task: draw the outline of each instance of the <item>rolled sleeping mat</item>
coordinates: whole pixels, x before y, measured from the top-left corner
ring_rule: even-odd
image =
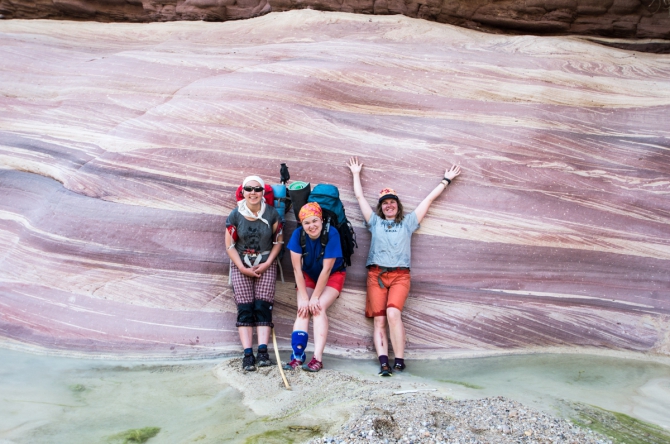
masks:
[[[274,184],[270,186],[273,188],[274,198],[274,206],[278,213],[281,219],[283,220],[285,219],[286,201],[286,194],[287,192],[285,184]]]
[[[291,199],[296,221],[299,221],[299,213],[302,206],[306,204],[309,196],[311,192],[311,187],[310,183],[299,181],[295,181],[289,185],[288,190],[290,198]]]

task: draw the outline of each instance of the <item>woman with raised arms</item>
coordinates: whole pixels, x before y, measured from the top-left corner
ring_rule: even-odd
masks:
[[[383,188],[380,193],[375,211],[364,197],[360,177],[363,165],[356,157],[352,157],[347,164],[353,175],[354,192],[362,212],[367,227],[372,234],[371,245],[366,265],[368,269],[365,317],[374,318],[373,339],[380,364],[379,376],[391,376],[393,371],[401,371],[405,370],[404,353],[406,337],[401,315],[410,290],[411,237],[413,232],[418,229],[431,204],[461,172],[460,166],[454,165],[447,169],[442,180],[417,207],[414,211],[406,215],[399,198],[392,188]],[[389,335],[395,358],[393,368],[389,365],[388,352],[388,339]],[[387,321],[390,332],[387,336]]]

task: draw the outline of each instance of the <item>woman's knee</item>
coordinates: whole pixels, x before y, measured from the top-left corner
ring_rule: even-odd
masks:
[[[377,329],[385,329],[386,327],[387,321],[385,316],[376,316],[378,317],[374,317],[374,328]]]
[[[255,319],[258,326],[266,326],[273,327],[272,318],[272,311],[273,305],[271,302],[255,299],[253,306],[253,310]]]
[[[387,313],[388,322],[390,325],[394,325],[402,322],[402,318],[401,320],[402,315],[401,311],[395,308],[387,308],[386,314]]]
[[[254,315],[254,307],[252,302],[248,304],[237,304],[237,318],[236,327],[252,327],[256,325],[256,319]]]
[[[312,322],[317,323],[323,323],[328,321],[326,310],[322,309],[318,314],[314,315],[312,315]]]

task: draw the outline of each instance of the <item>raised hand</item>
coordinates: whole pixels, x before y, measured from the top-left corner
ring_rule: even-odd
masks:
[[[450,168],[445,171],[445,173],[444,177],[449,179],[451,180],[455,178],[456,176],[460,175],[461,171],[460,165],[453,164]]]
[[[359,162],[357,157],[351,157],[347,163],[347,165],[350,169],[353,174],[357,174],[361,172],[363,165],[363,164]]]

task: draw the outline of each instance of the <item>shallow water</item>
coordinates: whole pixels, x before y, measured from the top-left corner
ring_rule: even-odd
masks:
[[[154,442],[243,442],[249,437],[266,431],[271,425],[245,407],[237,390],[218,381],[211,370],[222,360],[196,361],[164,364],[99,361],[35,355],[0,348],[0,443],[55,443],[115,441],[113,436],[130,429],[157,427],[161,429]],[[630,415],[669,428],[670,424],[670,366],[658,363],[588,355],[540,354],[429,361],[410,361],[407,373],[394,375],[393,380],[408,386],[426,384],[459,399],[502,395],[525,403],[530,406],[560,415],[569,414],[560,399],[591,404]],[[377,367],[372,360],[360,361],[326,357],[326,367],[368,377],[376,373]]]
[[[211,361],[182,364],[157,364],[97,361],[33,355],[0,349],[0,438],[0,442],[41,443],[103,442],[126,430],[148,427],[161,427],[156,442],[210,442],[215,436],[218,442],[237,441],[236,436],[259,433],[247,428],[258,418],[241,404],[241,394],[233,388],[219,383],[211,371],[216,363]]]

